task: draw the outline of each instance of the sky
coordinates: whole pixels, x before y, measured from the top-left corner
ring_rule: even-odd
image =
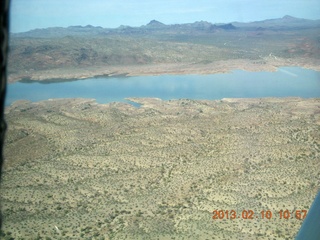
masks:
[[[282,17],[285,15],[290,15],[295,17],[311,19],[320,19],[320,0],[11,0],[10,27],[10,32],[22,32],[38,28],[57,27],[65,27],[79,25],[85,26],[89,24],[95,26],[100,26],[108,28],[115,28],[121,25],[136,26],[146,25],[149,22],[154,19],[166,24],[187,23],[204,20],[213,23],[227,23],[235,21],[246,22],[262,20]]]

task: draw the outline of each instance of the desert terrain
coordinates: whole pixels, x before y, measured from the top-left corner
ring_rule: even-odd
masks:
[[[71,26],[67,28],[58,27],[32,30],[28,32],[11,34],[10,39],[9,64],[9,83],[23,80],[33,81],[78,79],[99,76],[127,75],[132,76],[170,74],[209,74],[226,72],[237,69],[252,71],[276,71],[277,67],[290,66],[298,66],[320,71],[320,38],[319,34],[320,20],[309,20],[285,16],[282,18],[246,23],[215,24],[204,21],[185,24],[175,24],[167,25],[154,20],[140,27],[122,26],[112,29],[95,26]]]
[[[6,109],[6,119],[9,126],[5,144],[5,162],[1,192],[4,223],[1,234],[3,239],[264,239],[293,239],[303,221],[295,219],[296,210],[308,210],[320,186],[320,99],[285,98],[198,100],[183,99],[164,101],[153,98],[129,99],[142,105],[138,108],[126,103],[97,104],[93,99],[65,99],[36,102],[18,101]],[[236,211],[236,219],[212,219],[213,210]],[[254,212],[254,219],[245,219],[242,215],[243,210]],[[285,220],[278,215],[281,210],[288,210],[291,217]],[[262,218],[261,211],[272,211],[272,219]]]
[[[240,239],[285,240],[294,238],[304,220],[300,213],[307,212],[320,187],[320,99],[284,98],[200,100],[180,99],[166,101],[155,98],[129,98],[131,102],[139,103],[140,107],[118,102],[99,104],[93,99],[51,99],[39,102],[17,101],[6,108],[5,114],[8,125],[4,151],[5,159],[1,189],[1,202],[4,219],[0,239],[178,239]],[[278,67],[291,65],[320,71],[320,21],[286,17],[246,23],[213,24],[205,21],[167,25],[154,20],[140,27],[121,26],[115,30],[90,25],[37,29],[27,32],[10,34],[10,44],[8,78],[10,83],[21,81],[63,81],[94,77],[123,75],[132,76],[170,74],[206,74],[226,72],[238,69],[250,71],[276,71]],[[216,216],[214,210],[224,215]]]

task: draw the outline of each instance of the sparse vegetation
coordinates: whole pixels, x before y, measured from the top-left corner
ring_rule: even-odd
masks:
[[[139,109],[125,103],[113,103],[102,105],[86,99],[45,101],[37,103],[16,103],[7,109],[6,117],[9,127],[5,145],[5,164],[2,187],[2,204],[5,220],[1,236],[5,238],[72,238],[76,239],[83,238],[137,239],[142,238],[155,239],[168,236],[178,239],[212,239],[212,235],[219,239],[235,239],[253,237],[261,239],[292,239],[302,222],[296,219],[279,219],[278,210],[308,209],[317,190],[320,176],[317,158],[319,153],[313,142],[319,142],[319,99],[282,98],[274,99],[228,99],[216,101],[175,100],[167,101],[156,99],[130,99],[142,104]],[[272,220],[256,219],[251,221],[242,219],[228,220],[211,220],[213,209],[229,210],[234,209],[239,215],[243,209],[252,210],[259,215],[262,210],[270,210],[273,214]],[[176,116],[177,111],[184,113]],[[158,112],[154,116],[151,111]],[[258,124],[259,128],[251,127]]]
[[[206,22],[200,22],[177,26],[153,26],[137,28],[110,29],[96,28],[91,26],[81,27],[43,29],[19,34],[13,34],[10,38],[9,81],[26,80],[43,80],[58,81],[62,79],[73,79],[103,75],[129,74],[134,75],[180,73],[208,73],[223,72],[235,69],[242,69],[255,71],[264,70],[274,71],[276,66],[285,66],[300,65],[319,70],[320,62],[320,51],[318,37],[319,27],[315,22],[301,21],[305,28],[294,26],[298,22],[278,19],[278,27],[276,21],[271,25],[261,22],[263,28],[253,24],[240,24],[236,27],[218,27]]]

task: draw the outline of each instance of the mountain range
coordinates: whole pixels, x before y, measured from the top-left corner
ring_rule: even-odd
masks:
[[[207,32],[205,33],[224,31],[239,31],[243,30],[248,31],[254,31],[258,30],[261,31],[270,30],[274,31],[287,30],[296,30],[310,28],[316,28],[320,27],[320,20],[312,20],[297,18],[287,15],[283,17],[275,19],[267,19],[267,20],[244,23],[239,22],[223,23],[214,24],[206,21],[197,21],[193,23],[175,24],[167,25],[156,20],[151,20],[148,24],[137,27],[126,26],[122,25],[117,28],[104,28],[100,26],[94,26],[90,25],[82,26],[56,27],[52,27],[40,29],[36,29],[20,33],[11,33],[11,37],[22,37],[45,38],[57,37],[74,36],[103,36],[117,34],[137,35],[153,33],[167,33],[174,32],[175,34],[180,33],[188,33]]]
[[[85,26],[55,27],[33,30],[21,33],[14,33],[10,35],[9,70],[8,68],[10,82],[24,79],[81,78],[99,75],[120,74],[162,74],[187,72],[192,73],[190,66],[196,68],[198,72],[215,72],[218,64],[221,72],[233,68],[237,69],[246,67],[250,64],[254,64],[250,69],[264,69],[273,70],[274,66],[299,65],[313,67],[320,66],[320,20],[310,20],[284,16],[283,18],[245,23],[236,22],[215,24],[205,21],[198,21],[193,23],[175,24],[168,25],[152,19],[148,24],[139,27],[123,26],[116,28],[107,28],[89,25]],[[242,61],[241,66],[238,61]]]

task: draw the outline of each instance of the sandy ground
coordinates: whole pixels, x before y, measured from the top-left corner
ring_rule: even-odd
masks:
[[[83,99],[53,100],[31,103],[27,101],[19,101],[6,109],[6,118],[9,126],[5,146],[5,165],[1,190],[4,221],[2,239],[29,239],[266,239],[293,239],[303,221],[294,217],[297,211],[308,210],[320,186],[320,99],[282,98],[262,99],[224,99],[217,101],[197,101],[184,99],[167,101],[156,99],[129,99],[143,105],[138,109],[126,103],[97,104],[94,100]],[[213,220],[213,210],[223,210],[224,217]],[[290,212],[290,219],[280,218],[280,210]],[[270,219],[265,218],[267,210],[273,214]],[[231,209],[236,213],[236,218],[231,220]],[[252,213],[252,218],[247,216]]]
[[[135,76],[150,75],[173,74],[181,75],[186,74],[210,74],[228,72],[236,69],[240,69],[248,71],[276,71],[278,67],[289,66],[298,66],[315,70],[320,71],[320,59],[302,58],[296,58],[284,59],[272,55],[258,60],[250,60],[242,59],[236,60],[218,61],[206,64],[186,63],[180,63],[162,64],[164,63],[145,65],[121,66],[101,66],[77,68],[68,69],[62,68],[40,71],[28,71],[21,73],[10,74],[7,81],[10,83],[26,78],[27,79],[39,81],[48,80],[59,80],[64,79],[68,80],[73,79],[78,79],[89,78],[97,76],[113,76],[120,75]]]

